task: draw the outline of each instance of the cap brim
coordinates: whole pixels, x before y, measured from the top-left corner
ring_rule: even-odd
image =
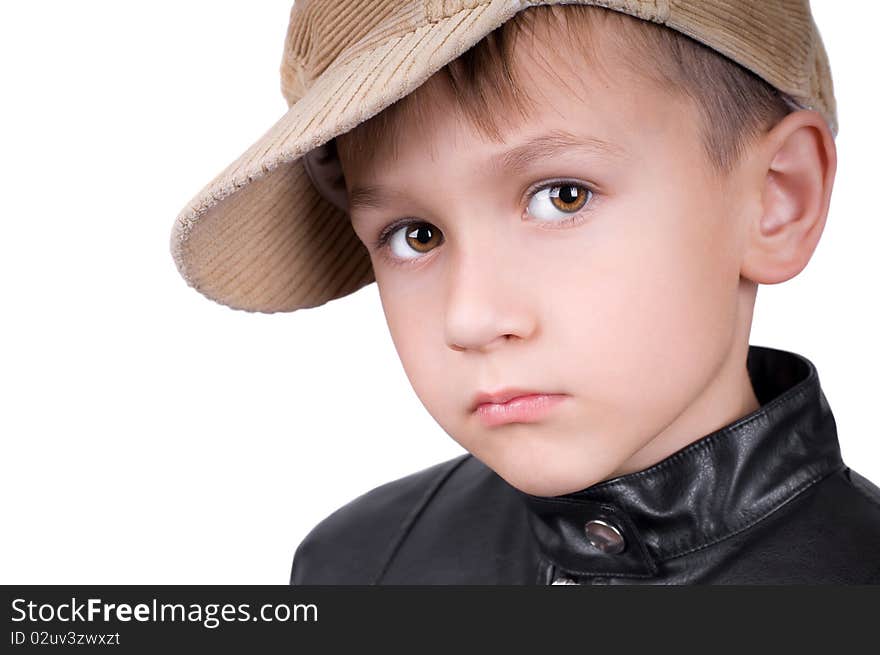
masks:
[[[270,129],[198,193],[177,216],[171,235],[171,251],[177,268],[188,284],[210,299],[235,309],[264,312],[287,312],[320,305],[353,292],[374,280],[369,254],[352,229],[348,215],[322,197],[310,179],[303,164],[303,155],[358,125],[417,88],[435,72],[472,46],[515,13],[515,4],[500,0],[468,8],[442,19],[392,37],[354,57],[334,61]]]

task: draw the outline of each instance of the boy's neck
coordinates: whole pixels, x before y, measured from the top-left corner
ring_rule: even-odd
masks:
[[[745,363],[748,352],[748,342],[733,349],[715,377],[704,390],[670,425],[634,454],[604,480],[646,469],[691,443],[751,413],[761,406],[755,394]]]

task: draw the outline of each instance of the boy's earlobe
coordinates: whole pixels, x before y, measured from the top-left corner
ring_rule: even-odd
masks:
[[[763,139],[753,160],[763,173],[764,184],[760,209],[747,229],[747,241],[743,259],[742,276],[761,284],[776,284],[793,278],[805,268],[817,246],[826,222],[837,164],[836,147],[830,130],[821,115],[816,111],[801,110],[785,116]]]

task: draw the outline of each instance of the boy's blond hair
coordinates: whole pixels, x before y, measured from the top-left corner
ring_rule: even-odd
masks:
[[[698,127],[707,159],[719,175],[729,174],[740,159],[746,145],[778,122],[796,107],[790,98],[750,71],[695,40],[667,27],[597,6],[564,4],[531,6],[519,12],[464,53],[438,71],[438,75],[446,82],[470,123],[487,138],[500,143],[504,140],[498,118],[505,116],[497,107],[513,107],[524,120],[534,99],[528,96],[511,64],[514,48],[523,37],[535,38],[538,31],[553,35],[554,47],[558,43],[583,57],[600,76],[604,73],[601,60],[596,51],[596,35],[610,36],[619,48],[623,63],[633,72],[649,82],[689,97],[695,102],[702,120]],[[428,99],[420,88],[340,137],[359,158],[389,145],[394,150],[399,119],[409,115],[423,116],[430,112]],[[511,117],[502,120],[512,125]]]

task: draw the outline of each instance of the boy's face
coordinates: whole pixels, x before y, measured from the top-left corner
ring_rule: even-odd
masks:
[[[488,142],[467,124],[445,90],[431,81],[420,90],[435,94],[431,124],[414,120],[404,123],[396,161],[385,151],[362,165],[348,157],[341,137],[339,151],[349,190],[379,184],[399,194],[378,208],[352,208],[353,227],[368,247],[390,333],[410,382],[425,407],[448,434],[514,486],[536,495],[556,495],[578,490],[610,477],[644,468],[756,407],[744,364],[756,285],[739,275],[754,196],[739,193],[734,179],[721,180],[711,171],[699,140],[697,108],[637,79],[606,56],[607,79],[535,42],[547,63],[538,63],[520,46],[515,63],[533,95],[544,99],[526,123],[505,133],[505,144]],[[508,386],[565,396],[539,420],[489,426],[473,410],[474,395]],[[547,158],[511,168],[493,158],[533,138],[561,130],[586,143],[591,138],[610,144],[604,151],[566,146]],[[406,219],[381,252],[372,246],[382,229],[397,219]],[[545,65],[566,80],[566,86],[544,71]],[[533,191],[545,183],[551,190]]]

